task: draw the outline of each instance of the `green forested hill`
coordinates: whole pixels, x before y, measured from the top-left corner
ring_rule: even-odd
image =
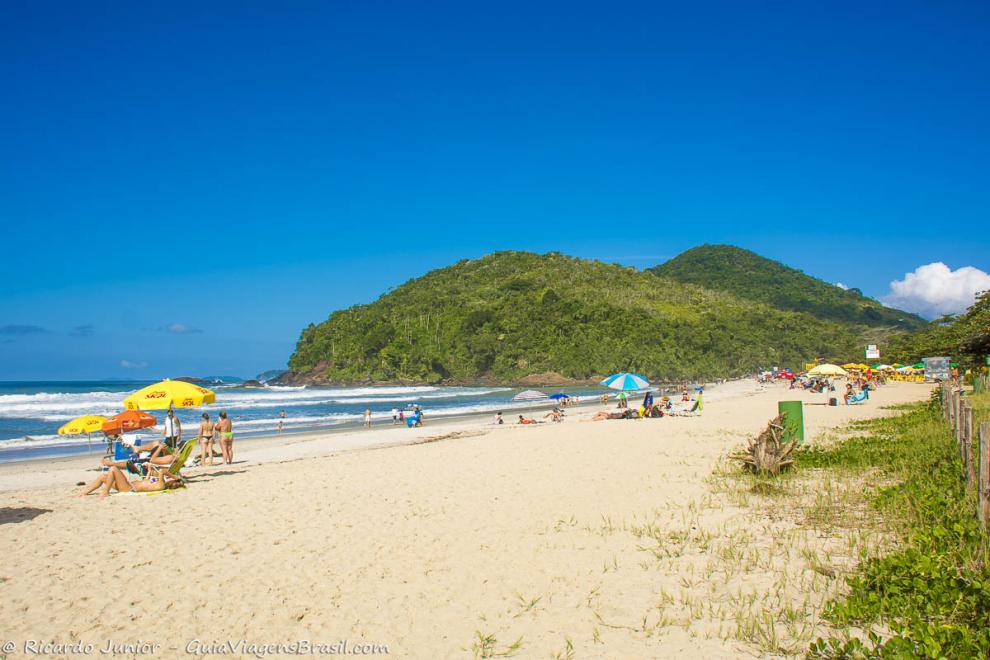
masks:
[[[856,353],[861,328],[824,321],[807,314],[791,312],[629,268],[559,255],[503,252],[463,261],[408,282],[370,304],[334,312],[326,322],[305,328],[290,362],[290,382],[412,381],[417,382],[515,382],[531,374],[555,373],[574,380],[597,379],[615,371],[634,370],[658,378],[713,377],[742,374],[767,365],[796,366],[815,356],[842,358]]]
[[[689,250],[669,261],[649,270],[662,277],[731,293],[739,297],[764,303],[783,310],[806,312],[821,319],[850,324],[911,330],[924,327],[927,321],[913,314],[886,307],[874,299],[868,298],[855,289],[845,290],[747,250],[727,245],[704,245]]]

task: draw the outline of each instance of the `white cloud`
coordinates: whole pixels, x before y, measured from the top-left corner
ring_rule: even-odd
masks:
[[[120,361],[120,366],[125,369],[142,369],[148,367],[148,363],[144,361],[131,361],[124,359]]]
[[[833,285],[843,290],[849,290],[850,287],[841,282],[837,282]]]
[[[203,332],[199,329],[182,323],[172,323],[160,329],[165,332],[176,334],[193,334]]]
[[[962,267],[954,271],[941,261],[917,267],[915,271],[906,273],[903,279],[891,281],[889,294],[880,299],[885,305],[917,313],[928,318],[933,318],[946,314],[959,314],[974,303],[977,293],[990,289],[990,274],[971,266]]]

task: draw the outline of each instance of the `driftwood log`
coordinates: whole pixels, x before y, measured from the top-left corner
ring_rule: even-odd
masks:
[[[797,443],[797,438],[784,442],[786,433],[783,423],[785,414],[781,414],[770,421],[765,429],[749,442],[749,446],[745,451],[736,453],[731,457],[742,462],[743,466],[754,473],[761,474],[776,475],[791,466],[794,462],[792,455]]]

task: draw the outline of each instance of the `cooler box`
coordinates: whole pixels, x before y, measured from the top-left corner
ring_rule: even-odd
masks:
[[[131,460],[137,458],[142,444],[147,445],[154,441],[150,438],[141,438],[134,434],[122,434],[123,440],[114,442],[114,461],[121,461]]]

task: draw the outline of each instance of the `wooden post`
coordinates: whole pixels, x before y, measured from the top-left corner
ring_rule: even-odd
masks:
[[[973,486],[976,480],[973,441],[973,411],[972,404],[967,401],[964,405],[962,419],[962,435],[965,449],[964,453],[966,473],[967,485],[969,487]]]
[[[957,439],[959,438],[960,422],[960,412],[962,405],[962,398],[959,391],[954,389],[953,392],[954,397],[953,418],[953,429],[956,433]]]
[[[980,462],[978,480],[978,516],[984,530],[986,530],[990,516],[990,422],[981,422],[979,429],[980,451]]]

